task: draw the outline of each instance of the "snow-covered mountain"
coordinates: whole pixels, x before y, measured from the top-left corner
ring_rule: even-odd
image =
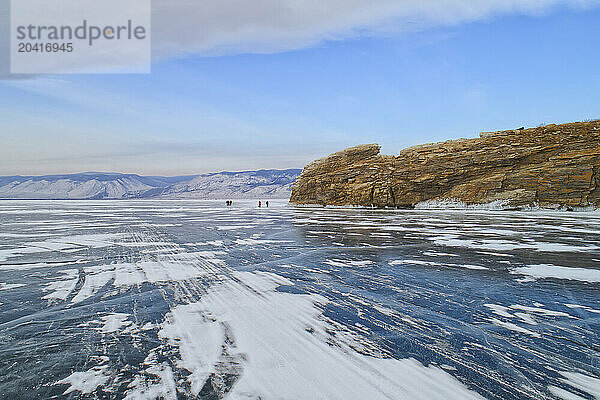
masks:
[[[231,199],[254,198],[289,198],[291,194],[291,187],[300,174],[301,170],[297,169],[287,170],[268,170],[237,172],[224,172],[200,175],[190,180],[178,183],[161,190],[160,197],[173,198]]]
[[[201,199],[248,198],[288,198],[291,192],[291,186],[300,173],[300,170],[260,170],[262,171],[225,172],[201,175],[169,177],[143,176],[132,174],[104,173],[87,173],[64,175],[30,176],[10,176],[0,177],[0,199],[115,199],[138,198],[197,198]]]

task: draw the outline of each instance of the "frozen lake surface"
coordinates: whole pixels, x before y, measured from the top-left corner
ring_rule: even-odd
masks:
[[[237,201],[232,208],[219,201],[0,201],[0,398],[13,400],[62,398],[192,399],[592,399],[600,397],[600,212],[509,212],[482,210],[393,210],[293,208],[280,200],[260,209],[251,201]]]

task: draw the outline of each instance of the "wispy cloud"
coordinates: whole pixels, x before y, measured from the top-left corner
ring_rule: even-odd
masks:
[[[600,0],[252,0],[152,0],[152,50],[154,60],[158,60],[196,55],[210,56],[245,53],[271,53],[305,48],[327,41],[363,36],[396,34],[439,26],[450,25],[490,18],[498,15],[517,14],[537,15],[559,6],[582,8],[600,5]],[[9,0],[0,0],[0,34],[0,53],[8,53]],[[0,59],[0,75],[3,79],[12,78],[21,79],[27,76],[8,75],[8,59]]]
[[[184,0],[153,0],[153,49],[155,57],[159,58],[195,54],[214,55],[247,52],[275,52],[297,49],[327,41],[363,35],[376,35],[384,33],[408,31],[438,25],[447,25],[478,20],[505,14],[536,14],[543,13],[557,6],[587,7],[600,4],[600,0],[368,0],[208,0],[204,1]]]

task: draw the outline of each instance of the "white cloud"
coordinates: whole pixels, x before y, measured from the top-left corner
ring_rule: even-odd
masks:
[[[488,18],[496,15],[520,13],[525,14],[539,14],[559,5],[583,7],[599,4],[600,0],[201,0],[153,0],[153,37],[155,58],[169,57],[187,54],[217,55],[244,52],[273,52],[297,49],[328,40],[334,40],[364,34],[368,35],[421,29],[429,26],[454,24]]]
[[[435,26],[456,24],[488,18],[499,15],[516,14],[534,15],[547,12],[560,5],[579,8],[600,5],[600,0],[152,0],[152,40],[153,56],[155,60],[184,56],[189,54],[214,55],[245,53],[269,53],[303,48],[326,41],[366,35],[396,34]],[[0,33],[5,32],[8,36],[9,23],[8,0],[0,0]],[[4,80],[8,71],[8,59],[0,59],[0,75]],[[0,53],[8,51],[8,40],[0,40]]]

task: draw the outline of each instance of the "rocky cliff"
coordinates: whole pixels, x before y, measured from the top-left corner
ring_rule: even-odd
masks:
[[[380,146],[376,144],[356,146],[308,164],[292,188],[291,203],[300,204],[355,205],[382,207],[411,207],[426,200],[454,200],[472,204],[480,204],[500,200],[511,206],[538,205],[543,207],[566,206],[600,206],[600,121],[548,125],[535,128],[482,133],[479,138],[453,140],[439,143],[420,145],[403,150],[397,156],[379,155]]]

